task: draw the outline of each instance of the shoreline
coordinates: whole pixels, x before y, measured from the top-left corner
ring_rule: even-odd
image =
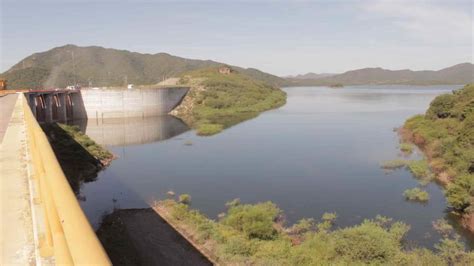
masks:
[[[413,140],[414,132],[404,126],[403,126],[398,130],[398,134],[401,141],[407,142],[415,146],[420,150],[427,160],[430,167],[435,176],[434,181],[439,184],[445,193],[448,185],[451,184],[455,177],[450,175],[445,171],[440,171],[433,167],[433,159],[426,150],[426,148],[418,144]],[[461,226],[469,231],[474,236],[474,213],[468,213],[462,212],[455,210],[451,210],[456,215],[460,217],[458,221]],[[447,208],[450,206],[446,206]]]
[[[184,225],[174,222],[169,211],[165,205],[160,202],[156,201],[151,204],[151,209],[154,211],[164,220],[177,232],[191,244],[195,248],[214,265],[219,265],[217,256],[210,250],[204,246],[199,244],[193,237],[190,233],[188,233],[182,226]]]

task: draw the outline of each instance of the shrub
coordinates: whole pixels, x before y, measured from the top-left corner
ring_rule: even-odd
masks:
[[[238,198],[234,199],[230,201],[225,204],[226,207],[229,208],[235,207],[241,204],[240,200],[241,199]]]
[[[238,236],[234,236],[229,238],[223,246],[223,251],[228,254],[233,255],[238,255],[247,256],[251,255],[251,248],[250,244],[245,238]]]
[[[214,222],[198,212],[190,209],[187,205],[170,200],[158,203],[171,209],[171,213],[175,221],[183,225],[181,228],[191,234],[197,243],[210,251],[220,264],[229,265],[448,265],[468,265],[474,257],[473,252],[466,252],[457,238],[451,239],[444,238],[436,247],[438,254],[426,249],[406,249],[403,245],[405,236],[410,227],[402,222],[395,222],[390,218],[378,216],[373,220],[365,220],[360,225],[332,230],[314,230],[314,219],[304,219],[286,230],[274,230],[276,218],[282,213],[272,202],[243,205],[236,201],[230,203],[226,218],[220,222]],[[322,215],[323,224],[331,222],[337,217],[333,212]],[[289,235],[285,232],[294,233],[298,231],[305,234],[303,238],[299,235]],[[298,242],[293,241],[298,238]]]
[[[436,231],[440,234],[445,238],[449,237],[453,232],[453,227],[444,219],[439,219],[437,220],[432,222],[433,227],[435,231]]]
[[[412,144],[404,142],[400,144],[400,150],[403,152],[407,154],[411,154],[412,153],[414,148]]]
[[[446,194],[449,204],[455,208],[459,210],[464,210],[469,207],[472,203],[472,199],[474,198],[474,174],[465,174],[457,177],[453,182],[448,185]]]
[[[425,191],[418,188],[411,188],[413,189],[409,189],[405,190],[403,194],[407,200],[416,201],[427,201],[429,200],[429,196],[428,192]]]
[[[448,265],[457,265],[455,264],[464,265],[470,265],[468,264],[461,263],[464,261],[468,259],[463,244],[457,239],[455,239],[443,238],[440,243],[435,245],[435,247],[438,251],[441,257],[444,258]]]
[[[315,227],[315,223],[314,219],[310,218],[304,218],[300,220],[290,228],[289,229],[290,232],[294,234],[303,234],[310,231]]]
[[[430,174],[429,166],[426,160],[420,160],[418,161],[411,161],[408,163],[408,167],[410,171],[415,177],[419,178],[428,177]]]
[[[253,205],[238,205],[229,209],[227,214],[222,221],[222,223],[244,233],[248,238],[269,239],[273,239],[276,235],[276,231],[273,226],[274,221],[281,211],[271,202],[266,202],[264,203],[260,203]]]
[[[428,118],[434,119],[439,118],[446,118],[450,116],[451,115],[451,111],[454,106],[456,100],[454,95],[450,94],[445,94],[437,97],[432,101],[428,110],[426,114]]]
[[[348,258],[351,262],[360,261],[366,263],[373,263],[378,264],[387,262],[393,258],[399,249],[399,242],[391,236],[391,234],[378,225],[370,221],[364,221],[361,225],[341,230],[335,234],[336,241],[335,250],[339,255]]]
[[[334,223],[337,218],[337,214],[335,212],[331,213],[330,213],[327,212],[322,215],[322,220],[325,221],[332,223]]]
[[[189,205],[191,202],[191,196],[188,194],[183,194],[179,195],[179,202],[185,204]]]

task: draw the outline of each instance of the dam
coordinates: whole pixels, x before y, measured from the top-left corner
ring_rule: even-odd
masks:
[[[25,93],[29,105],[37,121],[41,123],[56,122],[64,122],[72,120],[85,119],[129,118],[158,116],[167,114],[180,103],[188,91],[189,87],[156,87],[158,88],[116,89],[91,89],[69,90],[29,91]]]
[[[0,188],[0,200],[3,204],[0,219],[4,231],[0,236],[0,265],[55,265],[111,265],[110,260],[83,211],[68,181],[40,124],[54,122],[65,122],[75,120],[89,121],[89,127],[96,137],[106,144],[118,143],[131,145],[169,137],[187,131],[188,127],[179,120],[171,117],[162,117],[179,104],[186,94],[189,88],[183,87],[161,87],[128,90],[122,89],[94,90],[90,89],[74,90],[14,91],[0,95],[1,112],[0,117],[0,168],[7,178],[2,178]],[[166,128],[158,125],[146,126],[147,117],[151,119],[160,119],[174,126]],[[115,125],[114,120],[130,119],[129,126]],[[113,132],[117,133],[112,138],[106,137]],[[182,245],[187,244],[181,240]]]

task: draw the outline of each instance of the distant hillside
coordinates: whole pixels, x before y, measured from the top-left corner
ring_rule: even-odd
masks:
[[[322,78],[312,79],[297,79],[293,78],[287,80],[294,86],[332,85],[334,84],[353,85],[380,84],[399,84],[422,85],[447,84],[465,84],[474,82],[474,65],[470,63],[464,63],[436,71],[389,70],[378,68],[367,68],[349,71],[344,73]]]
[[[288,79],[306,80],[318,79],[327,77],[336,75],[337,74],[327,73],[320,73],[320,74],[309,72],[309,73],[285,77]]]
[[[215,67],[225,64],[208,60],[197,60],[182,58],[164,53],[152,54],[142,54],[124,50],[110,49],[95,46],[87,47],[80,47],[73,45],[67,45],[60,47],[54,48],[45,52],[36,53],[22,60],[0,76],[8,80],[8,88],[12,89],[23,88],[48,88],[65,87],[75,83],[85,86],[119,86],[128,83],[144,85],[157,83],[167,78],[180,75],[185,72],[207,67]],[[237,67],[232,67],[242,73],[259,80],[278,86],[284,85],[287,81],[282,78],[253,69],[245,69]]]

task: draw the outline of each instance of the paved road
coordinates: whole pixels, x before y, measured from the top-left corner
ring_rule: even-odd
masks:
[[[0,265],[35,265],[37,250],[34,239],[34,229],[31,203],[33,198],[30,195],[30,179],[28,171],[27,148],[23,107],[26,101],[19,101],[11,109],[11,106],[18,97],[15,95],[0,97],[2,137],[3,141],[0,145],[0,255]],[[4,130],[8,124],[7,131]]]
[[[18,94],[11,94],[4,96],[0,97],[0,143],[1,143],[7,127],[10,120],[12,111],[16,101]]]

